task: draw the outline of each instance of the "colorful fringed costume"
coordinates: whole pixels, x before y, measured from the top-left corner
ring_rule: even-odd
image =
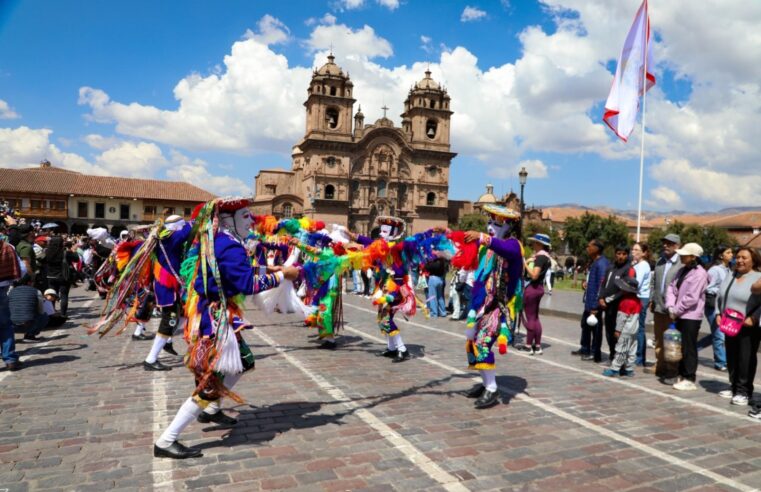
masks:
[[[516,315],[516,302],[520,301],[523,266],[522,247],[518,240],[508,237],[512,227],[521,218],[517,212],[502,206],[487,204],[483,209],[492,216],[488,226],[489,236],[481,234],[479,239],[478,268],[476,272],[468,314],[466,336],[466,352],[469,369],[481,371],[482,383],[477,385],[467,393],[468,397],[477,398],[474,407],[479,410],[498,404],[498,387],[496,381],[496,363],[492,347],[497,343],[501,354],[505,354],[511,335],[510,328]],[[464,256],[473,256],[470,252]],[[457,235],[456,241],[462,237]]]
[[[184,402],[173,420],[154,445],[154,457],[186,458],[202,456],[201,450],[186,447],[177,441],[181,431],[194,420],[230,425],[237,422],[219,410],[219,399],[225,396],[241,401],[231,390],[242,374],[254,367],[253,355],[241,335],[241,330],[252,327],[242,318],[245,297],[277,286],[284,277],[282,271],[272,276],[254,269],[243,241],[248,235],[253,220],[247,208],[251,199],[240,198],[236,199],[215,199],[196,209],[191,237],[193,242],[180,272],[187,289],[185,339],[189,346],[184,363],[194,375],[196,386],[192,396]]]

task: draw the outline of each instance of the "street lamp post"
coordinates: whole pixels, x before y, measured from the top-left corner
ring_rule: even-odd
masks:
[[[523,218],[525,210],[524,199],[524,188],[527,181],[528,173],[525,167],[522,167],[518,174],[519,174],[520,192],[520,213],[521,215],[519,220],[518,239],[522,241],[523,222]]]

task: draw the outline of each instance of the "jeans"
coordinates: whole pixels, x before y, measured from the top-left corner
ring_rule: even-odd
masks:
[[[444,280],[440,277],[431,274],[428,279],[428,285],[427,304],[432,317],[439,317],[437,316],[445,317],[447,314],[446,305],[444,297]]]
[[[714,306],[706,302],[704,312],[705,316],[708,321],[711,333],[698,341],[698,349],[705,348],[713,344],[714,367],[718,369],[727,366],[727,359],[725,347],[725,335],[718,327],[718,314]]]
[[[590,315],[590,310],[584,310],[581,321],[581,326],[580,351],[583,355],[587,355],[592,353],[592,331],[595,329],[587,324],[587,319]]]
[[[19,356],[15,349],[15,340],[14,329],[10,319],[10,312],[7,292],[8,294],[9,286],[0,287],[0,343],[2,346],[2,359],[7,364],[19,361]]]
[[[353,292],[355,294],[361,294],[363,289],[362,276],[360,270],[354,269],[356,270],[352,270],[352,274]]]
[[[646,353],[647,349],[645,328],[649,302],[649,298],[640,298],[641,302],[642,308],[639,314],[639,326],[637,334],[637,352],[635,365],[644,366],[646,362]]]
[[[452,312],[451,319],[459,319],[461,314],[461,310],[465,308],[461,306],[460,294],[457,292],[456,283],[452,283],[450,286],[449,295],[449,301],[452,307]]]

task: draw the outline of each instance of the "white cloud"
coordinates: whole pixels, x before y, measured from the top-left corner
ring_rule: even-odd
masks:
[[[336,17],[330,13],[326,13],[320,18],[309,17],[304,23],[308,26],[312,26],[316,24],[332,25],[336,23]]]
[[[248,29],[242,38],[247,39],[252,39],[265,45],[272,45],[286,42],[290,36],[290,31],[286,25],[271,15],[267,14],[260,19],[257,24],[258,32],[256,33]]]
[[[431,37],[423,35],[421,35],[420,38],[421,44],[420,48],[424,50],[427,53],[433,53],[432,39]]]
[[[461,14],[460,21],[463,22],[470,22],[479,20],[486,17],[487,13],[479,8],[470,6],[466,6]]]
[[[650,200],[646,200],[646,205],[653,208],[668,210],[674,210],[683,207],[683,201],[679,194],[671,188],[664,186],[660,186],[651,190],[650,194],[652,198]]]
[[[758,174],[744,175],[739,175],[728,172],[716,171],[696,166],[684,159],[666,159],[651,168],[651,174],[658,180],[682,191],[687,205],[698,206],[705,203],[710,203],[714,205],[758,206],[758,195],[761,188],[761,178]]]
[[[130,142],[122,142],[114,147],[104,151],[95,159],[95,165],[104,170],[105,174],[139,178],[156,176],[158,171],[169,165],[161,150],[156,144],[143,142],[136,143]]]
[[[398,8],[400,4],[400,0],[377,0],[377,3],[382,6],[387,8],[392,11]]]
[[[105,137],[101,135],[97,134],[87,134],[83,139],[83,141],[93,148],[99,150],[106,150],[117,146],[121,141],[118,137]]]
[[[172,167],[166,171],[167,176],[171,179],[188,182],[197,186],[203,189],[209,190],[220,195],[249,195],[253,194],[252,188],[239,179],[229,176],[215,176],[210,174],[207,167],[207,163],[200,159],[192,159],[173,149],[171,153]]]
[[[361,8],[365,6],[366,4],[365,0],[339,0],[334,3],[336,9],[341,10],[353,10]],[[400,0],[376,0],[377,4],[390,10],[393,11],[400,6]]]
[[[20,115],[12,109],[6,101],[0,99],[0,119],[13,119],[20,118]]]
[[[543,179],[549,176],[548,167],[543,161],[534,159],[535,160],[526,160],[520,161],[517,165],[510,167],[494,167],[489,170],[489,175],[501,179],[517,178],[519,173],[522,168],[525,168],[528,174],[529,179]]]
[[[377,36],[373,28],[367,25],[356,31],[343,24],[337,25],[319,25],[311,33],[306,45],[311,52],[330,49],[332,47],[334,53],[341,54],[348,54],[363,57],[370,59],[376,57],[389,58],[393,53],[391,43],[382,37]]]

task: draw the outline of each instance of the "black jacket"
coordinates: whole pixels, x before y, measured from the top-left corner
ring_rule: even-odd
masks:
[[[622,295],[622,291],[615,285],[615,281],[620,278],[629,277],[635,277],[636,273],[628,261],[622,265],[611,264],[606,273],[600,289],[599,299],[604,299],[609,307],[617,305]]]

